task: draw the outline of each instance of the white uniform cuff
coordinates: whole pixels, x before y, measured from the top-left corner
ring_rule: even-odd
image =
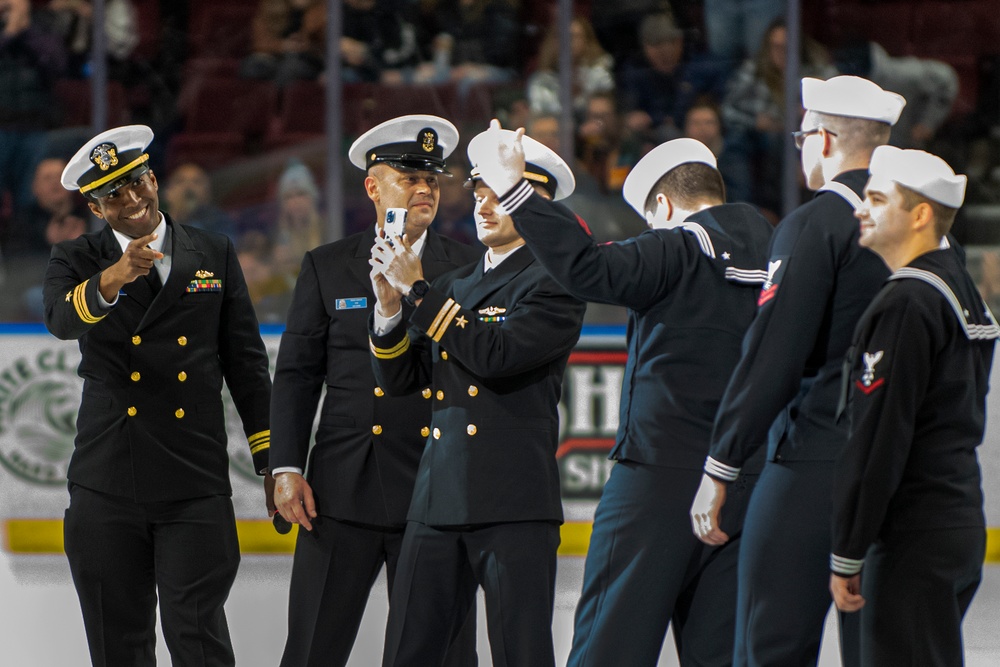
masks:
[[[377,306],[374,311],[374,315],[373,328],[376,335],[381,336],[394,329],[402,321],[402,310],[401,308],[393,315],[387,318],[382,316],[379,312]]]
[[[830,559],[830,568],[832,572],[838,575],[849,577],[853,576],[861,572],[864,563],[864,559],[852,559],[839,556],[835,554],[831,554]]]
[[[708,456],[704,468],[705,473],[714,478],[727,482],[733,482],[738,478],[741,469],[736,467],[730,466],[722,463]]]

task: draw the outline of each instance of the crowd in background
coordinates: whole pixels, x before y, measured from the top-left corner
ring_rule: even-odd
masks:
[[[105,32],[109,61],[109,124],[145,123],[156,132],[161,205],[176,221],[224,233],[233,239],[262,322],[282,322],[303,253],[324,241],[322,124],[307,127],[308,118],[322,118],[326,65],[326,0],[105,0]],[[683,136],[697,138],[716,152],[731,201],[751,201],[773,222],[780,220],[786,53],[785,0],[623,0],[611,3],[577,1],[570,31],[577,191],[568,202],[602,239],[624,238],[643,230],[643,222],[620,201],[621,185],[632,166],[657,143]],[[560,152],[559,39],[555,0],[344,0],[340,61],[344,92],[345,145],[385,115],[424,111],[449,116],[469,138],[496,116],[508,127],[525,126],[531,136]],[[51,244],[101,226],[80,197],[61,188],[58,177],[68,155],[91,133],[86,114],[93,13],[91,0],[0,0],[0,255],[5,285],[0,320],[39,320],[41,272]],[[805,4],[799,64],[801,75],[828,78],[839,73],[862,75],[909,100],[892,143],[937,152],[970,177],[967,205],[1000,203],[1000,53],[976,53],[972,80],[956,69],[971,56],[963,54],[952,63],[938,53],[902,52],[891,36],[903,29],[898,25],[861,25],[836,19],[847,15]],[[462,187],[463,167],[443,183],[437,230],[474,243],[472,199]],[[346,234],[371,224],[359,174],[347,167],[343,203]],[[981,267],[984,294],[1000,301],[1000,258],[972,254]],[[990,240],[972,221],[968,241]]]

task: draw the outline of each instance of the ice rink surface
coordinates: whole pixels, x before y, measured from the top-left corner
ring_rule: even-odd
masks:
[[[33,667],[72,667],[89,665],[81,615],[64,556],[12,556],[0,551],[0,664]],[[239,666],[272,667],[278,664],[284,640],[288,584],[292,560],[287,556],[244,556],[238,578],[226,608]],[[1000,565],[987,565],[983,582],[965,621],[966,664],[972,667],[995,667],[1000,661]],[[558,666],[564,664],[570,648],[573,617],[583,574],[583,557],[560,557],[553,631]],[[387,606],[385,581],[382,576],[374,587],[349,667],[377,667],[380,663]],[[830,616],[819,667],[834,667],[840,664],[835,634],[835,621]],[[479,651],[481,667],[491,666],[483,612],[479,617]],[[659,667],[678,665],[669,633]],[[170,665],[169,654],[160,640],[157,646],[158,664]]]

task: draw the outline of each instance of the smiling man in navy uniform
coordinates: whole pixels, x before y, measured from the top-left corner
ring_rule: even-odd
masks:
[[[806,111],[796,138],[808,187],[819,194],[781,220],[772,238],[767,279],[758,297],[758,311],[745,339],[742,357],[733,374],[716,417],[705,474],[691,510],[694,532],[709,545],[723,544],[730,538],[718,523],[728,489],[752,455],[767,442],[767,459],[746,512],[738,570],[739,581],[734,665],[772,666],[813,664],[818,657],[825,619],[831,603],[828,590],[829,529],[834,462],[847,440],[847,426],[836,419],[841,366],[856,323],[889,272],[877,255],[858,245],[858,226],[854,217],[873,150],[886,143],[904,105],[903,98],[859,77],[841,76],[828,80],[802,79],[802,99]],[[850,618],[840,625],[844,665],[853,666],[857,659],[856,624]]]
[[[477,234],[488,250],[483,259],[427,283],[406,239],[377,239],[372,251],[372,281],[378,301],[372,321],[371,344],[376,375],[388,392],[405,394],[430,383],[433,394],[432,428],[421,458],[390,607],[383,666],[435,667],[442,664],[444,648],[475,601],[478,586],[484,589],[493,666],[506,667],[555,665],[551,628],[554,605],[556,560],[562,512],[556,452],[558,441],[558,404],[566,363],[580,333],[585,306],[558,286],[524,244],[494,192],[482,182],[475,183]],[[508,188],[527,178],[548,197],[562,197],[573,190],[572,172],[556,154],[540,145],[535,165],[491,180],[509,180]],[[468,155],[477,174],[499,167],[476,154],[474,138]],[[410,330],[403,324],[402,295],[417,307],[407,314]]]
[[[375,221],[366,230],[306,253],[278,353],[272,409],[273,443],[271,458],[277,482],[276,505],[286,519],[299,524],[290,588],[288,636],[281,664],[287,667],[308,665],[335,666],[347,663],[372,586],[384,563],[390,592],[393,588],[406,515],[423,444],[430,430],[430,389],[421,386],[403,396],[389,397],[372,374],[366,321],[374,306],[369,263],[372,242],[382,228],[388,208],[407,208],[406,235],[419,257],[424,273],[431,278],[480,258],[481,251],[439,235],[429,228],[436,215],[440,196],[440,178],[449,176],[445,161],[458,144],[458,132],[450,122],[436,116],[414,115],[392,119],[370,130],[355,141],[348,153],[354,166],[366,170],[365,189],[375,208]],[[468,628],[457,641],[448,664],[460,667],[476,664],[475,612],[469,614]],[[312,453],[308,448],[323,385],[326,389]]]
[[[568,665],[600,667],[613,664],[656,665],[668,625],[672,622],[682,665],[729,665],[731,661],[739,539],[713,548],[703,544],[688,532],[690,500],[698,486],[715,414],[731,373],[739,359],[743,336],[756,310],[757,295],[766,277],[767,249],[773,227],[748,204],[725,205],[725,188],[712,151],[695,139],[677,139],[656,147],[635,166],[624,183],[623,196],[653,229],[627,241],[597,245],[569,210],[529,194],[525,186],[503,198],[521,235],[552,276],[578,298],[629,308],[628,360],[622,387],[620,426],[611,458],[616,461],[596,511]],[[510,163],[514,169],[532,152],[530,140],[507,131],[501,131],[507,145],[493,160]],[[726,529],[736,535],[756,476],[752,474],[733,496]]]
[[[964,660],[961,623],[981,580],[986,541],[981,474],[976,451],[984,435],[987,394],[995,344],[1000,328],[957,254],[940,246],[965,198],[966,176],[956,175],[942,159],[922,151],[882,147],[874,151],[865,201],[856,214],[861,222],[860,244],[879,254],[893,273],[858,324],[848,361],[851,437],[838,462],[835,484],[830,587],[839,610],[861,613],[861,665],[919,664],[960,665]]]
[[[82,357],[78,373],[85,380],[74,451],[68,471],[70,503],[65,520],[65,548],[80,601],[92,660],[95,665],[155,665],[155,608],[159,597],[163,634],[174,663],[189,665],[235,665],[224,608],[240,560],[229,478],[222,386],[225,379],[242,420],[256,471],[265,477],[265,490],[270,507],[271,481],[268,471],[270,379],[266,352],[234,248],[227,237],[175,224],[158,209],[158,184],[144,151],[154,136],[147,126],[130,126],[111,129],[90,140],[71,158],[62,175],[63,186],[84,193],[95,216],[108,221],[104,229],[54,246],[44,282],[45,324],[58,339],[78,339]]]

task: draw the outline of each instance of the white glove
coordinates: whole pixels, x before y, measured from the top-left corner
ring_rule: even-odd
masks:
[[[521,128],[514,132],[502,130],[498,119],[493,119],[487,132],[489,140],[484,143],[483,155],[476,155],[480,178],[500,197],[506,194],[524,177],[525,161],[522,139],[525,130]]]

